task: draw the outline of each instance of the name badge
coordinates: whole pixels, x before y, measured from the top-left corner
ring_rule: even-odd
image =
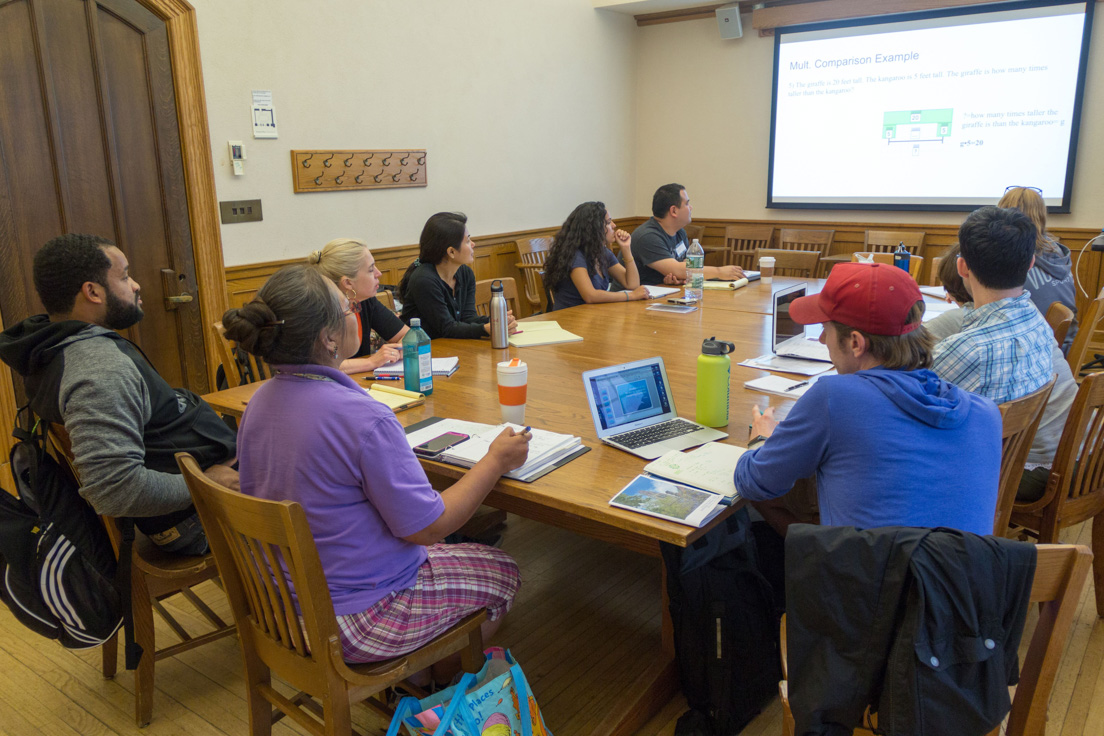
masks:
[[[675,250],[676,260],[682,260],[687,250],[687,247],[684,241],[680,241]]]

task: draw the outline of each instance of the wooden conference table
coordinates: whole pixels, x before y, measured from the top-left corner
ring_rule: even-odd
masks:
[[[435,377],[433,393],[423,405],[396,415],[404,426],[436,415],[492,424],[500,422],[494,364],[516,356],[528,363],[527,423],[537,428],[580,436],[591,451],[530,484],[502,478],[485,502],[489,505],[649,555],[658,556],[658,541],[685,546],[705,531],[608,506],[608,500],[642,470],[646,461],[598,441],[580,375],[585,370],[662,355],[666,366],[676,408],[681,416],[693,418],[695,411],[696,363],[702,340],[714,336],[734,343],[727,443],[744,446],[753,405],[793,403],[745,390],[742,383],[767,373],[735,365],[741,360],[771,352],[771,291],[804,280],[775,277],[773,286],[754,283],[737,291],[706,291],[703,307],[687,315],[646,310],[655,301],[585,305],[522,321],[555,320],[565,329],[585,338],[579,342],[523,348],[491,349],[488,340],[433,340],[433,352],[437,357],[459,356],[459,370],[449,378]],[[608,716],[594,733],[631,734],[657,712],[678,690],[669,614],[664,600],[662,654],[626,693],[632,702],[609,706]],[[238,417],[260,384],[247,384],[203,397],[220,413]],[[423,460],[429,478],[436,488],[446,487],[464,472],[462,468]],[[809,279],[810,291],[819,291],[821,281]]]

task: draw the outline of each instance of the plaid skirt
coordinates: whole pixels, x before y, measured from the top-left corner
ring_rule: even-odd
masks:
[[[477,544],[438,544],[427,548],[428,558],[419,568],[414,587],[393,592],[363,612],[337,616],[344,660],[354,663],[379,661],[403,655],[419,648],[466,616],[481,609],[487,609],[489,620],[497,620],[509,610],[521,582],[517,564],[509,555],[495,548]]]

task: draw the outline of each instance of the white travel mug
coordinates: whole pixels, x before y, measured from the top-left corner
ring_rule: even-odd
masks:
[[[771,284],[773,279],[776,259],[770,256],[762,256],[759,261],[760,271],[760,279],[763,284]]]
[[[515,358],[509,361],[505,361],[497,363],[497,378],[500,407],[503,421],[520,425],[524,424],[527,395],[527,364]]]

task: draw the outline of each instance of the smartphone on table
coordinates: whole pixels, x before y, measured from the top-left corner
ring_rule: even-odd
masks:
[[[456,432],[446,432],[423,443],[415,446],[413,449],[415,454],[420,457],[427,458],[433,458],[439,455],[443,451],[468,439],[469,435]]]
[[[667,302],[672,304],[687,305],[692,305],[697,304],[698,300],[684,297],[672,297],[667,299]]]

